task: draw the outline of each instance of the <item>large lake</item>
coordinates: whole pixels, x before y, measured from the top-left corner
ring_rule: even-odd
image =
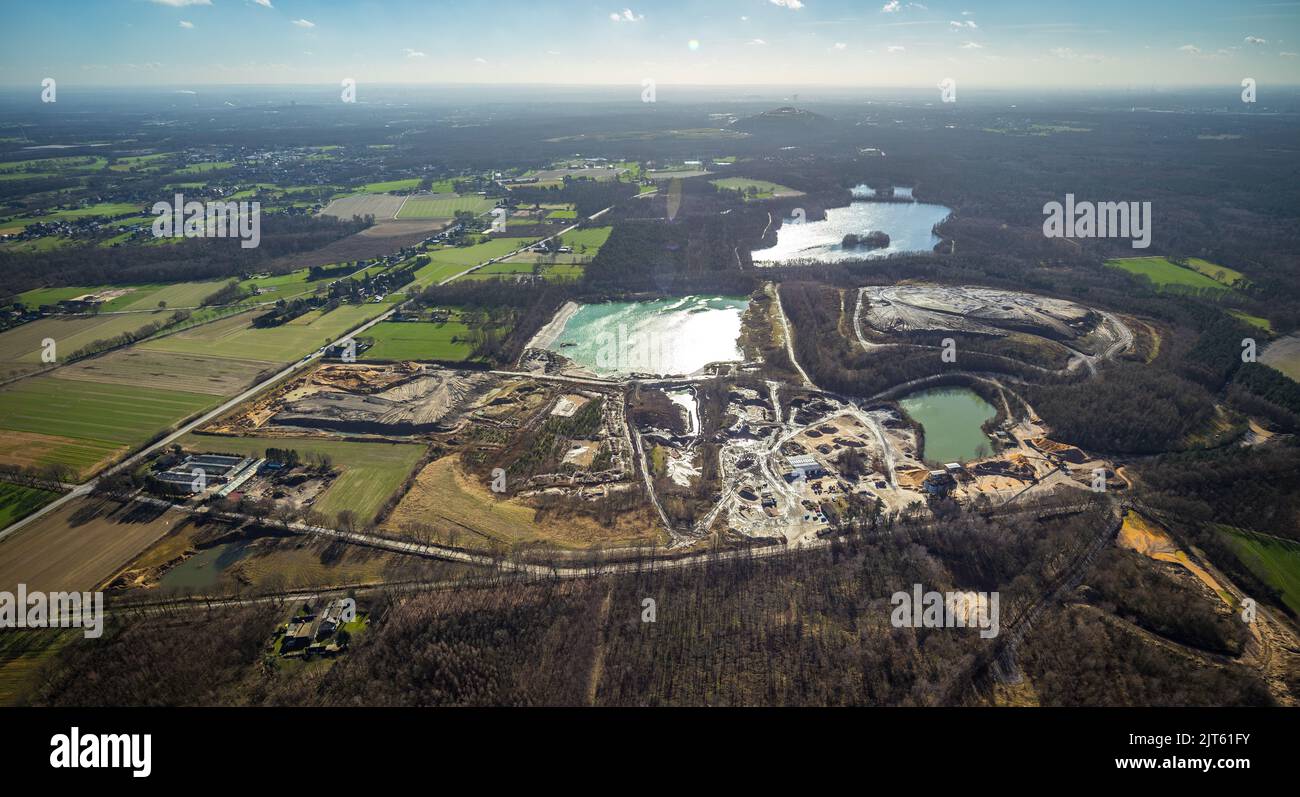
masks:
[[[561,331],[548,348],[601,375],[636,373],[683,375],[693,373],[709,363],[742,361],[743,355],[738,345],[742,316],[748,304],[747,298],[689,296],[645,302],[613,302],[583,305],[567,321]]]
[[[942,205],[918,202],[895,202],[855,201],[844,207],[826,209],[826,220],[796,223],[791,219],[785,219],[777,235],[777,244],[770,248],[752,251],[754,264],[769,266],[791,261],[806,260],[821,262],[834,262],[852,259],[874,259],[902,253],[930,252],[942,239],[933,233],[933,228],[951,214],[951,209]],[[889,247],[874,249],[856,247],[845,250],[841,244],[845,235],[851,233],[862,235],[877,230],[887,233],[891,239]],[[895,188],[895,197],[911,197],[911,188]],[[867,196],[870,189],[860,187],[854,190],[854,196]]]
[[[991,442],[980,427],[996,415],[996,409],[971,390],[964,388],[940,388],[918,392],[901,399],[899,403],[909,416],[924,427],[924,460],[932,464],[944,464],[952,462],[967,462],[991,454]]]

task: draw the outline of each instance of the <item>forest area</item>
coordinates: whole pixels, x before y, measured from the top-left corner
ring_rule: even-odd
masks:
[[[987,663],[1026,611],[1065,578],[1096,534],[1114,521],[1101,509],[1027,525],[968,517],[937,525],[868,526],[820,551],[715,561],[682,570],[647,567],[633,574],[573,580],[498,581],[472,587],[408,595],[385,594],[368,601],[373,626],[356,646],[331,664],[288,676],[264,661],[272,628],[286,607],[263,606],[128,619],[109,628],[102,644],[73,644],[45,676],[34,702],[49,705],[458,705],[890,705],[987,704],[994,696]],[[1272,700],[1252,672],[1236,665],[1209,672],[1191,672],[1182,658],[1112,631],[1109,617],[1123,616],[1182,642],[1232,654],[1242,646],[1241,633],[1204,606],[1205,597],[1159,573],[1151,563],[1117,550],[1094,562],[1076,593],[1083,603],[1050,604],[1020,647],[1022,661],[1044,705],[1118,705],[1152,699],[1175,678],[1181,688],[1162,699],[1183,704],[1267,704]],[[1001,591],[1001,635],[983,640],[977,632],[892,627],[890,596],[917,583],[936,590]],[[645,622],[646,598],[654,600],[653,622]],[[96,672],[93,685],[74,675]]]

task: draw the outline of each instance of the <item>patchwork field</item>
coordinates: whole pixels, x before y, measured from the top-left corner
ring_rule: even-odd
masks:
[[[59,494],[51,491],[3,482],[0,482],[0,529],[34,512],[57,498]]]
[[[268,302],[308,294],[325,285],[341,277],[337,274],[312,280],[310,269],[298,269],[287,273],[254,277],[240,282],[240,288],[251,294],[255,289],[260,294],[249,301]],[[386,270],[388,266],[376,265],[349,275],[359,280],[365,275],[374,275]]]
[[[343,336],[347,331],[388,310],[390,305],[369,303],[360,305],[343,305],[332,311],[322,314],[309,313],[305,321],[267,328],[253,328],[250,321],[257,311],[238,315],[141,344],[138,348],[149,351],[194,354],[230,359],[285,363],[298,359]]]
[[[16,376],[38,370],[46,366],[41,361],[43,341],[48,338],[55,341],[55,353],[60,358],[68,358],[82,348],[98,340],[113,338],[124,333],[133,332],[153,322],[166,320],[167,314],[141,314],[53,317],[39,319],[0,333],[0,377]]]
[[[225,284],[225,280],[195,282],[106,286],[87,286],[37,289],[19,294],[15,300],[31,308],[56,304],[60,301],[88,294],[109,294],[108,298],[99,308],[100,314],[122,311],[143,311],[156,310],[161,300],[169,309],[195,307]]]
[[[303,458],[313,454],[328,455],[341,473],[329,486],[316,502],[314,509],[332,520],[343,510],[352,510],[360,522],[369,523],[390,495],[398,489],[424,453],[424,445],[408,443],[360,442],[311,438],[273,437],[237,437],[191,434],[180,439],[180,444],[188,450],[205,452],[263,456],[267,447],[296,449]]]
[[[84,475],[121,451],[142,445],[157,433],[217,403],[215,396],[202,393],[64,379],[43,375],[19,381],[0,389],[0,429],[6,432],[0,440],[0,462],[25,465],[61,464],[71,466]],[[15,453],[9,432],[32,434]]]
[[[417,271],[415,277],[416,284],[421,287],[440,282],[468,268],[505,255],[529,244],[536,239],[513,237],[492,238],[484,243],[463,247],[450,247],[434,250],[427,253],[431,262]]]
[[[442,323],[420,322],[383,322],[372,327],[364,336],[374,338],[374,345],[361,356],[361,360],[377,360],[462,361],[468,358],[475,347],[472,330],[465,324],[455,319]]]
[[[455,194],[417,194],[407,198],[395,216],[399,219],[427,219],[454,218],[456,212],[470,212],[476,215],[486,212],[495,206],[495,202],[488,198],[476,195],[462,196]]]
[[[53,375],[61,379],[117,384],[164,390],[181,388],[187,391],[219,396],[232,396],[276,370],[278,364],[270,361],[211,357],[195,354],[162,352],[130,347],[61,368]]]

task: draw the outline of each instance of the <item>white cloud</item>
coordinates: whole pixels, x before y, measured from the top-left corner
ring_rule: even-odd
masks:
[[[764,46],[768,43],[766,41],[760,38],[751,39],[748,43],[750,45],[760,46]]]
[[[271,0],[252,0],[258,5],[267,8],[273,8]]]
[[[968,29],[977,29],[978,25],[972,20],[968,20],[964,21],[950,21],[949,23],[952,28],[957,29],[967,28]]]
[[[1256,36],[1251,35],[1245,37],[1244,41],[1249,44],[1258,45],[1262,45],[1267,44],[1267,40]]]
[[[1300,53],[1292,52],[1288,51],[1284,51],[1279,53],[1279,57],[1289,58],[1293,58],[1300,57]]]
[[[982,49],[983,45],[973,41],[968,41],[961,45],[961,49]]]
[[[893,13],[898,11],[900,7],[900,3],[899,0],[891,0],[882,7],[881,11],[885,13]]]
[[[300,18],[292,21],[292,24],[299,27],[307,29],[314,28],[316,24],[308,20]]]
[[[482,64],[486,64],[487,60],[481,57],[476,57],[473,59],[475,63]]]
[[[790,9],[791,10],[797,10],[801,9],[805,6],[801,0],[769,0],[772,4]]]
[[[615,22],[638,22],[644,20],[644,14],[639,15],[635,13],[629,8],[625,8],[622,13],[614,12],[609,15],[611,20]]]
[[[174,7],[199,6],[198,5],[208,6],[212,5],[211,0],[151,0],[156,4]]]
[[[1201,49],[1194,45],[1190,44],[1186,44],[1177,48],[1178,51],[1185,52],[1193,54],[1201,54]]]
[[[841,51],[847,49],[848,44],[841,42],[837,42],[833,44],[833,49]]]
[[[407,58],[422,58],[426,57],[425,52],[417,51],[411,48],[404,48],[403,52]]]
[[[901,45],[890,45],[886,48],[888,52],[905,52],[905,47]]]
[[[184,29],[194,29],[194,24],[189,21],[180,21],[178,26]]]

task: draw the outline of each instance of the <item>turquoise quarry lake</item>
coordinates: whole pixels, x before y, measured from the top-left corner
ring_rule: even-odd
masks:
[[[913,393],[899,401],[900,406],[924,428],[924,460],[932,464],[943,464],[951,462],[967,462],[988,454],[991,450],[990,441],[981,428],[982,424],[996,415],[996,409],[971,390],[964,388],[939,388]]]
[[[738,362],[744,358],[738,344],[742,316],[749,303],[745,297],[688,296],[644,302],[612,302],[582,305],[569,316],[562,330],[544,346],[601,375],[640,373],[671,375],[690,374],[712,362]]]

